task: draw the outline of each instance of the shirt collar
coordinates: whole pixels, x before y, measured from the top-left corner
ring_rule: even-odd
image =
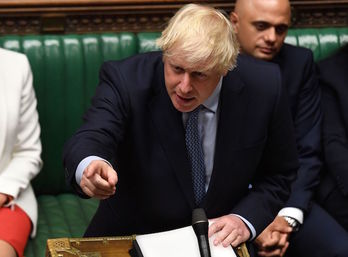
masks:
[[[204,101],[202,105],[209,110],[215,113],[217,110],[219,101],[220,91],[221,93],[222,81],[223,77],[221,77],[219,81],[217,86],[213,92],[211,96],[210,96]]]

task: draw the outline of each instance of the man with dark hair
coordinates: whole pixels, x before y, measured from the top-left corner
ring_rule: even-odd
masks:
[[[284,42],[290,22],[290,4],[288,0],[237,0],[234,11],[230,16],[241,47],[241,52],[251,56],[278,64],[281,70],[283,83],[288,95],[288,102],[292,114],[300,166],[297,173],[297,179],[291,184],[291,194],[288,200],[273,221],[256,240],[259,256],[284,256],[290,242],[290,251],[296,256],[348,256],[348,238],[345,232],[330,215],[312,200],[315,189],[319,182],[321,165],[320,154],[321,154],[320,139],[322,117],[320,107],[320,93],[318,84],[315,74],[315,68],[312,53],[309,49],[292,46]]]

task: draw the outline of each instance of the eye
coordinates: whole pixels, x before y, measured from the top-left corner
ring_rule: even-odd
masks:
[[[192,72],[192,76],[199,79],[205,79],[207,76],[205,73],[196,71],[194,72]]]
[[[185,70],[179,66],[177,66],[173,65],[172,68],[175,73],[181,73]]]
[[[280,26],[276,26],[276,29],[275,27],[276,32],[278,35],[282,35],[287,32],[288,28],[288,26],[286,25],[278,25]]]
[[[264,22],[254,22],[253,24],[256,29],[257,30],[259,31],[263,31],[270,27],[270,25],[268,23]]]

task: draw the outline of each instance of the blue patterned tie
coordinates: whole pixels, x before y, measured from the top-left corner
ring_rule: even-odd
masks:
[[[190,113],[186,125],[186,133],[185,138],[186,142],[186,146],[189,158],[191,165],[193,186],[194,192],[195,201],[196,205],[200,204],[205,194],[205,183],[206,177],[205,170],[204,157],[201,138],[200,137],[198,127],[198,115],[201,108],[202,107],[198,107]]]

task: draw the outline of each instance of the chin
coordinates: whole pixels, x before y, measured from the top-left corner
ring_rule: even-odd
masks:
[[[186,106],[183,106],[173,102],[173,104],[176,110],[178,110],[180,112],[190,112],[191,110],[191,108]]]
[[[190,112],[194,110],[196,108],[190,107],[181,107],[183,108],[177,109],[181,112]]]
[[[268,61],[272,60],[274,56],[275,55],[261,53],[261,55],[260,53],[257,57],[263,60]]]

